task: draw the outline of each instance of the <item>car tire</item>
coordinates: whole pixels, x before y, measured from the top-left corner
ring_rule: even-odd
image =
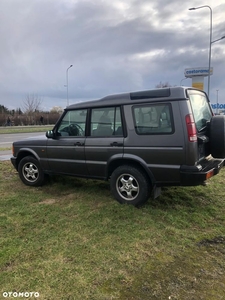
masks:
[[[225,158],[225,116],[223,115],[212,116],[210,123],[210,149],[211,155],[215,158]]]
[[[18,169],[19,174],[20,178],[25,185],[32,186],[40,186],[44,183],[45,177],[45,175],[38,161],[38,160],[31,156],[27,156],[22,159],[19,164]]]
[[[118,202],[122,204],[130,204],[136,206],[140,206],[144,204],[148,200],[150,193],[150,186],[149,181],[146,175],[138,168],[131,166],[127,165],[123,165],[115,169],[111,176],[110,181],[110,185],[111,191],[113,195]]]

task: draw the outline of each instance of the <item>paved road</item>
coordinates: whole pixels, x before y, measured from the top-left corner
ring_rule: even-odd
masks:
[[[4,134],[0,134],[0,148],[6,148],[11,147],[13,142],[31,137],[43,135],[45,135],[45,133],[43,132],[34,132],[32,133],[26,133]],[[5,150],[1,151],[0,149],[0,160],[9,160],[12,155],[12,151],[10,150]]]

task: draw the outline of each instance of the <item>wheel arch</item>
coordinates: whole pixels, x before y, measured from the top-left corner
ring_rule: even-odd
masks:
[[[143,159],[134,155],[124,155],[124,156],[119,158],[117,157],[113,158],[115,159],[110,160],[107,166],[107,179],[109,179],[114,170],[118,167],[122,165],[129,165],[135,167],[144,172],[148,179],[149,179],[152,186],[152,188],[155,184],[155,179],[152,172],[151,171],[147,166],[147,165]]]
[[[20,162],[23,158],[27,156],[31,156],[38,160],[39,162],[40,160],[40,159],[35,151],[31,150],[33,149],[22,148],[18,153],[17,155],[16,162],[16,168],[18,171],[18,167]]]

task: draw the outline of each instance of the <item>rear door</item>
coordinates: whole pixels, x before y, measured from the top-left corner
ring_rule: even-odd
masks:
[[[189,89],[191,90],[187,90],[188,95],[190,99],[190,102],[196,127],[197,132],[198,150],[198,158],[199,160],[203,158],[204,158],[210,154],[209,139],[208,132],[208,128],[207,124],[211,119],[213,115],[210,104],[207,97],[205,93],[197,90],[195,90]]]
[[[123,154],[124,134],[121,115],[121,107],[102,107],[100,108],[95,108],[91,109],[90,114],[90,135],[86,138],[85,147],[85,153],[87,168],[90,176],[98,178],[104,178],[106,175],[108,162],[116,158],[122,158]]]

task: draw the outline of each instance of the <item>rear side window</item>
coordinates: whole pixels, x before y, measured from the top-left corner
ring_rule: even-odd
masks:
[[[133,107],[133,114],[136,133],[141,135],[152,134],[169,134],[173,133],[173,129],[172,114],[171,105],[169,104],[155,104],[147,105],[149,104],[146,104],[142,105]]]
[[[205,94],[203,92],[194,90],[189,90],[188,93],[190,100],[192,108],[194,118],[197,130],[200,131],[205,128],[207,123],[212,117],[212,112],[210,108],[210,105],[207,99]]]

